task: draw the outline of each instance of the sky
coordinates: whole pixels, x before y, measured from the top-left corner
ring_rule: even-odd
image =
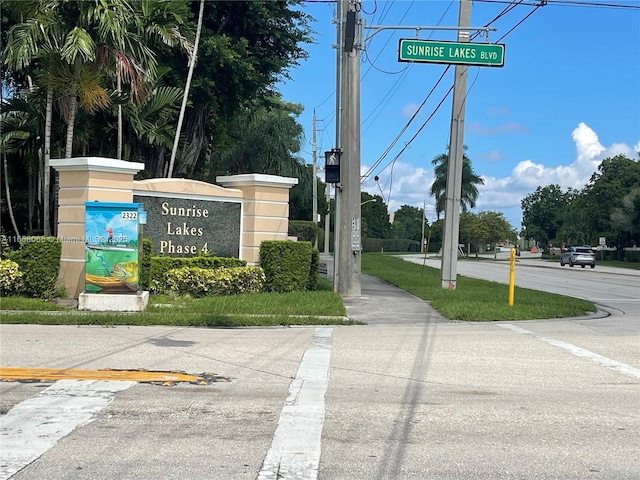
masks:
[[[489,33],[489,42],[505,44],[504,67],[468,67],[464,140],[474,171],[484,179],[474,211],[500,211],[518,232],[521,227],[521,200],[541,186],[556,184],[566,188],[584,189],[604,158],[622,154],[637,161],[640,150],[640,0],[549,0],[545,6],[535,9],[536,0],[509,1],[475,0],[471,9],[471,26],[497,28]],[[453,66],[437,84],[447,65],[398,62],[399,38],[416,38],[415,30],[385,30],[372,36],[373,29],[365,28],[365,49],[361,53],[361,155],[362,191],[382,196],[391,214],[404,204],[424,208],[428,222],[435,220],[433,197],[428,193],[433,180],[432,158],[448,151],[453,95],[445,96],[453,83]],[[314,44],[305,46],[310,56],[290,72],[291,80],[282,81],[278,87],[285,101],[303,104],[304,111],[298,118],[306,133],[301,156],[308,164],[312,164],[312,118],[314,110],[317,118],[316,146],[319,167],[324,165],[324,151],[334,147],[335,136],[336,43],[335,2],[305,1],[304,10],[313,17]],[[362,2],[361,18],[370,26],[454,26],[458,25],[459,0],[379,0]],[[457,40],[455,31],[422,29],[418,38],[425,40]],[[512,3],[521,3],[499,18],[492,21]],[[473,42],[486,42],[486,37],[478,36]]]

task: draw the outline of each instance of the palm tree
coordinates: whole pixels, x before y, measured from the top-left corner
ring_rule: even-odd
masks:
[[[246,173],[264,173],[299,178],[301,189],[311,196],[312,180],[303,160],[296,155],[300,150],[304,135],[301,127],[294,117],[302,111],[300,105],[283,102],[279,99],[271,99],[271,105],[259,107],[251,111],[246,111],[236,116],[228,131],[233,132],[225,145],[214,150],[212,156],[215,163],[214,171],[210,172],[211,177],[221,173],[239,174]]]
[[[429,193],[435,197],[435,207],[437,219],[440,220],[440,214],[445,211],[446,203],[446,190],[449,159],[448,153],[443,153],[433,158],[432,163],[434,166],[434,180]],[[477,198],[479,193],[476,185],[484,185],[484,180],[473,171],[470,159],[463,152],[462,173],[461,198],[460,200],[461,210],[466,213],[470,209],[475,207]],[[467,149],[465,145],[464,149],[465,153]]]
[[[198,46],[202,28],[204,12],[204,0],[200,0],[200,4],[198,18],[196,35],[192,53],[189,60],[189,68],[181,107],[171,156],[167,174],[168,179],[172,177],[176,155],[187,103],[192,78],[194,69],[197,59]]]
[[[83,110],[92,113],[110,104],[110,97],[103,85],[105,71],[114,63],[119,94],[123,80],[130,85],[129,98],[140,102],[144,100],[146,80],[155,78],[156,61],[154,53],[145,41],[155,35],[164,43],[171,45],[176,42],[184,46],[189,45],[178,27],[182,23],[179,16],[180,8],[186,12],[184,2],[169,2],[158,0],[148,0],[144,2],[87,0],[74,2],[59,0],[38,1],[34,0],[4,1],[3,6],[16,22],[7,33],[3,61],[10,69],[38,72],[39,85],[47,91],[43,178],[43,205],[48,205],[50,186],[49,171],[51,124],[54,97],[58,99],[61,113],[67,126],[65,157],[72,157],[74,130],[78,101]],[[49,209],[44,208],[44,234],[49,235]],[[123,121],[119,117],[119,129]]]
[[[33,91],[29,91],[25,94],[5,100],[0,106],[0,148],[3,158],[5,183],[8,181],[10,171],[7,160],[7,154],[13,159],[11,171],[15,171],[17,167],[15,160],[19,157],[24,164],[29,176],[28,229],[33,229],[34,210],[36,209],[36,199],[42,200],[42,179],[36,180],[38,172],[43,170],[39,166],[42,156],[43,142],[41,134],[43,130],[44,115],[42,99]],[[13,216],[8,183],[6,189],[7,201],[10,215]],[[38,223],[35,228],[39,228],[40,217],[36,215]],[[17,228],[12,217],[13,228]],[[16,229],[16,234],[20,234]]]

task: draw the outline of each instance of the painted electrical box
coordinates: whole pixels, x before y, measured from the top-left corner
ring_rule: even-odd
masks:
[[[85,202],[85,293],[130,293],[135,294],[139,289],[139,254],[142,241],[140,224],[144,223],[144,211],[141,203],[125,203]]]

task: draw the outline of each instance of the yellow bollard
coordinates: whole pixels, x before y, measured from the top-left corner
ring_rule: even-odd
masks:
[[[515,266],[516,252],[515,248],[511,248],[510,253],[510,269],[509,286],[508,305],[513,307],[514,301],[515,276]]]

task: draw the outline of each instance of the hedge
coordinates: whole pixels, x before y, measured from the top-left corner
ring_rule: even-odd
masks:
[[[236,258],[218,257],[210,256],[180,257],[152,256],[150,260],[149,275],[149,288],[152,290],[157,290],[157,286],[163,282],[168,271],[179,268],[186,267],[197,267],[205,269],[215,269],[223,267],[227,268],[242,267],[246,266],[248,262]]]
[[[17,263],[21,272],[23,272],[23,291],[26,296],[47,299],[55,297],[57,293],[57,281],[59,273],[61,250],[61,241],[55,237],[23,237],[20,242],[20,246],[18,250],[7,252],[6,258]]]
[[[266,277],[265,290],[277,292],[305,291],[317,280],[312,280],[310,276],[317,276],[319,272],[319,259],[314,268],[312,264],[313,255],[312,254],[313,248],[310,242],[276,241],[262,241],[260,249],[260,265],[264,271]]]

